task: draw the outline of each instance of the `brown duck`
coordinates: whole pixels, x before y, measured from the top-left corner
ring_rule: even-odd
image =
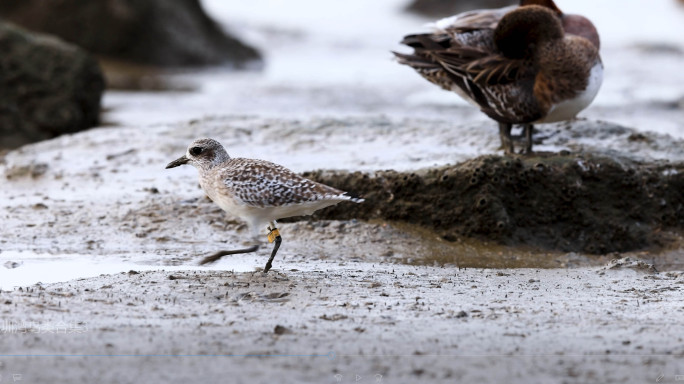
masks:
[[[581,16],[563,14],[551,0],[523,0],[520,6],[469,12],[438,21],[434,25],[436,32],[427,34],[407,35],[402,42],[415,50],[412,54],[395,53],[400,63],[410,66],[426,79],[446,90],[453,91],[482,110],[488,116],[499,123],[501,144],[506,153],[515,152],[510,130],[513,124],[523,124],[527,152],[531,152],[533,124],[554,122],[572,119],[592,102],[602,83],[603,66],[598,51],[600,43],[597,31],[589,20]]]

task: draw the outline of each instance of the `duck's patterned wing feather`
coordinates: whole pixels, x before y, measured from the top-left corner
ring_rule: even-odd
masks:
[[[528,61],[517,59],[509,59],[497,54],[493,54],[479,49],[467,47],[459,47],[459,48],[430,52],[429,54],[445,70],[455,75],[466,77],[481,87],[487,86],[504,85],[517,82],[526,77],[530,77],[534,76],[534,65]]]
[[[519,116],[526,116],[532,119],[540,118],[543,114],[535,100],[529,96],[531,92],[522,92],[522,87],[534,87],[535,67],[531,62],[520,59],[511,59],[500,55],[492,46],[490,32],[480,31],[480,34],[464,33],[453,36],[446,34],[411,35],[407,37],[414,49],[414,53],[410,55],[395,53],[401,63],[410,66],[425,78],[447,90],[452,90],[456,87],[479,106],[483,112],[495,120],[502,122],[520,123]],[[526,114],[520,114],[524,109]]]

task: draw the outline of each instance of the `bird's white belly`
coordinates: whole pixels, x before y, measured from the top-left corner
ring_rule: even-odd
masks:
[[[300,203],[277,206],[267,206],[261,207],[253,206],[241,203],[232,197],[221,194],[207,194],[218,206],[231,215],[239,218],[246,222],[255,235],[264,227],[265,227],[275,220],[295,216],[299,216],[312,215],[316,210],[348,200],[344,198],[332,199],[325,199]]]
[[[567,100],[552,106],[547,115],[543,118],[533,123],[552,123],[572,119],[581,111],[591,104],[598,92],[602,83],[603,77],[603,66],[600,60],[591,68],[589,80],[586,89],[573,99]]]
[[[212,201],[231,216],[238,218],[246,222],[251,225],[253,223],[255,214],[250,208],[252,208],[248,206],[243,204],[239,204],[233,199],[227,196],[219,194],[212,194],[214,195],[207,194]]]
[[[275,219],[266,208],[260,208],[238,203],[236,200],[224,195],[219,194],[213,196],[209,195],[213,202],[230,215],[239,219],[247,223],[252,237],[256,240],[263,232],[261,231]]]

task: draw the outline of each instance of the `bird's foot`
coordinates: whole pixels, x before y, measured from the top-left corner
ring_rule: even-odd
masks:
[[[232,250],[224,251],[220,251],[210,256],[205,257],[204,259],[200,261],[199,265],[203,265],[212,263],[217,261],[221,258],[228,255],[240,254],[247,253],[256,252],[260,246],[254,244],[253,246],[243,249]]]

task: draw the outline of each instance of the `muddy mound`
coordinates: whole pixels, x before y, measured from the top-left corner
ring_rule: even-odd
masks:
[[[537,155],[528,157],[484,156],[462,163],[413,173],[380,171],[373,174],[318,171],[304,174],[310,178],[366,197],[365,204],[342,204],[317,212],[318,218],[337,218],[382,219],[408,222],[432,229],[445,239],[453,241],[463,236],[490,240],[509,245],[525,244],[547,249],[601,254],[636,250],[661,245],[665,239],[659,232],[663,229],[675,229],[684,227],[684,164],[654,163],[646,164],[623,158],[594,155]]]

